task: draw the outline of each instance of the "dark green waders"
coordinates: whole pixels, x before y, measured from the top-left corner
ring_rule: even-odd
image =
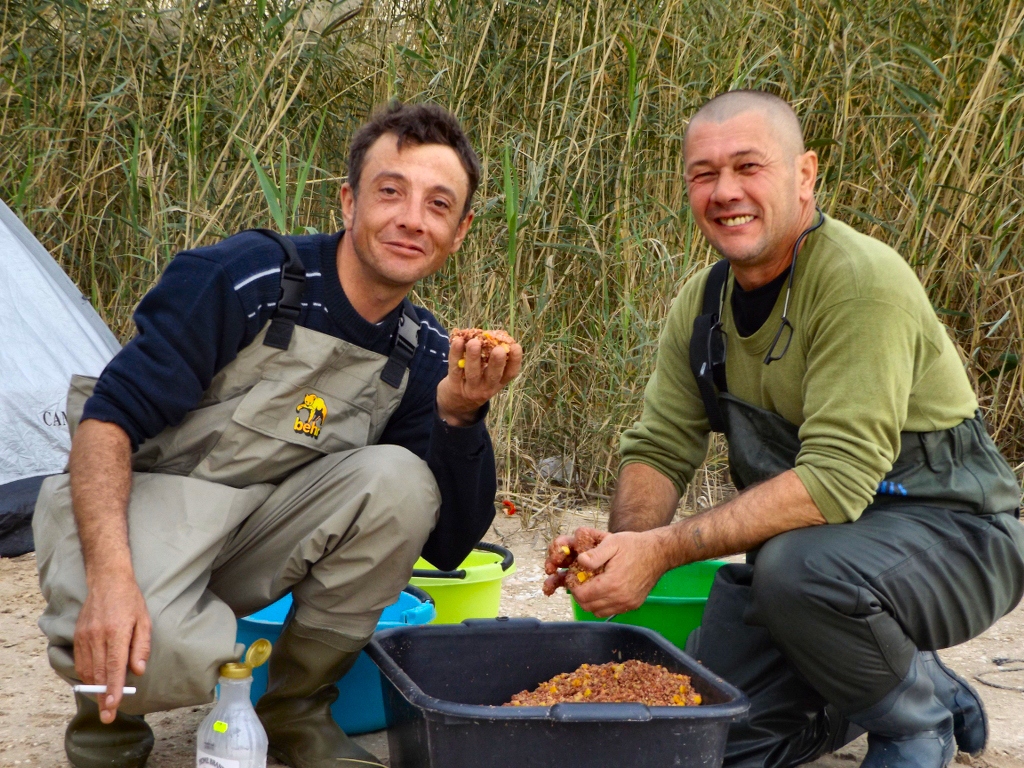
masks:
[[[977,416],[947,431],[901,434],[902,451],[871,504],[856,522],[794,530],[769,540],[743,564],[724,565],[714,582],[701,628],[692,635],[686,648],[704,665],[744,691],[752,701],[748,720],[731,727],[724,762],[726,768],[788,768],[811,760],[855,736],[840,718],[870,709],[897,688],[927,651],[953,646],[976,636],[1015,606],[1024,592],[1024,529],[1016,518],[1021,488]],[[793,468],[800,445],[797,428],[779,416],[728,395],[724,378],[724,345],[716,332],[728,262],[722,262],[709,279],[702,315],[695,320],[690,359],[714,430],[727,435],[732,478],[740,489]]]

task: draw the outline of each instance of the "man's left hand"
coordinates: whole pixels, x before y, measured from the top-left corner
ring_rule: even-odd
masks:
[[[636,609],[642,604],[653,587],[668,568],[658,538],[658,531],[605,533],[597,547],[580,554],[576,561],[582,568],[593,571],[604,566],[604,571],[583,583],[572,586],[572,594],[581,607],[601,618],[608,617]],[[558,574],[549,577],[549,581],[558,578]]]
[[[474,423],[477,419],[480,408],[520,373],[523,353],[519,343],[513,343],[508,351],[500,345],[493,349],[486,364],[482,360],[480,339],[472,339],[468,343],[459,337],[452,341],[449,353],[449,369],[447,377],[439,383],[437,389],[437,405],[439,416],[448,424],[454,426],[464,426]],[[459,368],[459,360],[465,358],[464,368]]]

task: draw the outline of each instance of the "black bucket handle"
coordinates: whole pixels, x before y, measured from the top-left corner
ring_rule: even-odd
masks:
[[[508,570],[512,565],[514,561],[513,553],[506,548],[499,545],[480,541],[473,549],[484,551],[502,556],[501,568],[503,572]],[[465,568],[451,571],[444,571],[428,569],[413,569],[412,577],[432,578],[465,579],[466,575]]]
[[[506,548],[500,545],[484,542],[482,541],[474,548],[503,556],[501,564],[502,571],[507,571],[512,565],[514,561],[514,557],[512,552]]]
[[[431,595],[421,588],[411,584],[409,584],[404,587],[402,591],[418,599],[422,603],[428,603],[436,607],[436,603]]]

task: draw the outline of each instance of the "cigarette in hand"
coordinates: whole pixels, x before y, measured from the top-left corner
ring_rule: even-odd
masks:
[[[91,685],[79,684],[73,686],[74,693],[97,694],[102,694],[107,692],[107,685]],[[122,695],[132,695],[136,693],[136,687],[130,686],[125,686],[122,690]]]

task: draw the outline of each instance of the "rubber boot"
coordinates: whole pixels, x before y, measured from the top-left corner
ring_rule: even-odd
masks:
[[[988,727],[987,718],[981,698],[975,689],[966,681],[946,666],[935,652],[919,652],[922,660],[935,688],[936,697],[953,713],[953,732],[958,749],[973,756],[979,755],[985,748],[988,736]]]
[[[816,755],[815,759],[824,754],[829,754],[837,751],[855,740],[865,733],[864,729],[841,715],[840,711],[829,704],[825,709],[825,717],[829,727],[828,737],[821,752]]]
[[[100,722],[98,703],[84,695],[75,693],[77,712],[68,725],[65,735],[65,749],[69,762],[76,768],[140,768],[144,766],[154,745],[153,732],[141,716],[131,716],[118,712],[110,725]]]
[[[878,703],[860,712],[849,715],[848,719],[868,731],[868,751],[861,768],[945,768],[953,759],[956,753],[953,735],[953,716],[935,694],[935,688],[919,653],[915,658],[906,677]]]
[[[348,672],[358,658],[361,648],[340,649],[334,646],[347,640],[330,632],[304,627],[293,618],[289,620],[273,648],[269,663],[268,686],[266,694],[259,699],[255,709],[267,733],[269,742],[268,754],[292,768],[383,768],[383,764],[374,756],[351,741],[333,719],[330,709],[339,693],[335,683]]]

